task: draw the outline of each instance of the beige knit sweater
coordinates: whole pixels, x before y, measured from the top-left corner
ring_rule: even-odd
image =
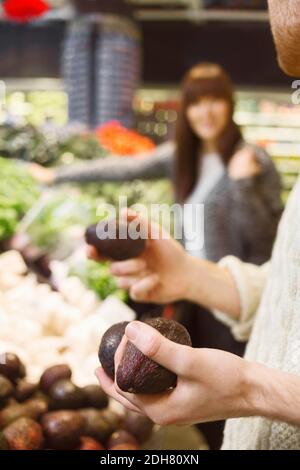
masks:
[[[230,321],[223,313],[216,313],[217,317],[225,323],[230,324],[235,337],[239,339],[246,339],[250,337],[245,357],[249,360],[258,362],[293,374],[300,375],[300,178],[292,193],[280,225],[277,239],[274,249],[271,262],[261,267],[246,264],[233,257],[227,257],[220,262],[231,271],[239,290],[242,307],[242,313],[239,322]],[[276,449],[280,450],[291,449],[300,449],[300,427],[292,426],[282,422],[275,422],[259,417],[228,420],[225,431],[223,449],[240,450]]]

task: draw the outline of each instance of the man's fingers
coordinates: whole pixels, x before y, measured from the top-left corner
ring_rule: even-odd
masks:
[[[120,363],[125,351],[126,345],[128,341],[128,338],[124,335],[118,347],[114,357],[115,369],[115,371],[117,371]]]
[[[119,289],[130,290],[130,288],[139,280],[135,277],[127,277],[127,276],[125,277],[117,278],[116,281],[117,286]]]
[[[101,386],[105,393],[120,403],[125,407],[140,414],[142,414],[141,410],[130,402],[123,396],[118,393],[115,387],[115,385],[113,381],[107,376],[103,368],[101,367],[97,369],[95,373],[98,380]]]
[[[156,274],[152,274],[134,283],[130,289],[130,295],[133,300],[140,301],[146,301],[150,299],[151,297],[151,291],[156,287],[157,287],[160,281],[159,276]]]
[[[157,330],[144,323],[135,321],[132,322],[126,327],[125,334],[129,341],[135,345],[141,352],[159,364],[165,367],[176,374],[180,375],[188,373],[190,369],[191,348],[186,346],[180,345],[169,340],[162,335]]]
[[[135,221],[137,218],[140,226],[141,233],[145,234],[150,241],[153,240],[168,239],[172,236],[167,232],[166,232],[160,224],[154,221],[150,221],[144,217],[139,215],[138,213],[129,208],[130,209],[123,209],[121,212],[121,217],[126,219],[129,222]]]
[[[108,260],[104,257],[100,256],[95,247],[88,245],[86,250],[87,256],[89,259],[100,262],[106,261]]]
[[[129,276],[139,274],[146,269],[146,263],[144,259],[138,258],[134,258],[136,259],[132,259],[122,262],[118,262],[112,263],[111,268],[110,267],[111,273],[115,276]]]

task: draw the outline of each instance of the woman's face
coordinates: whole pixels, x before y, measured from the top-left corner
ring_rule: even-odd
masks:
[[[223,99],[212,97],[203,97],[197,102],[191,105],[187,109],[187,118],[192,129],[198,137],[205,141],[216,141],[227,126],[230,116],[230,106],[228,102]]]

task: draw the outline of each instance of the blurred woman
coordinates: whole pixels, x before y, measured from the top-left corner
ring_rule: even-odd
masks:
[[[282,212],[280,179],[270,158],[261,148],[248,144],[243,140],[240,129],[233,121],[234,105],[234,95],[231,79],[221,67],[215,64],[204,63],[193,67],[183,79],[181,107],[178,118],[175,141],[158,146],[155,151],[140,158],[122,157],[112,157],[73,167],[48,170],[36,166],[32,166],[32,174],[42,182],[58,184],[63,182],[118,181],[164,177],[172,178],[177,199],[182,204],[204,204],[204,247],[190,248],[186,241],[186,247],[192,255],[216,262],[227,255],[233,255],[249,263],[262,264],[270,258],[278,223]],[[207,311],[198,307],[185,304],[182,309],[184,322],[189,326],[194,347],[219,348],[242,356],[245,344],[235,341],[228,328],[219,322]],[[202,426],[211,447],[217,449],[222,439],[223,423],[211,423]],[[184,220],[184,237],[188,241],[194,228],[193,217],[186,216]]]

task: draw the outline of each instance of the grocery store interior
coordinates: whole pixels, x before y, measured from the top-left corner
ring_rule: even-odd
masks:
[[[177,449],[204,449],[220,447],[220,430],[155,425],[150,421],[124,409],[99,390],[93,371],[99,366],[98,351],[100,339],[112,324],[161,315],[171,318],[175,307],[139,304],[129,299],[128,293],[118,287],[107,264],[85,259],[84,230],[96,220],[101,203],[116,204],[120,196],[126,196],[130,204],[172,204],[174,196],[170,180],[166,178],[147,179],[137,178],[130,181],[94,181],[87,179],[85,183],[75,180],[56,185],[46,185],[47,173],[41,173],[41,181],[37,181],[27,170],[27,165],[36,164],[35,170],[62,167],[66,173],[76,165],[110,157],[132,159],[174,139],[181,98],[181,81],[185,73],[198,63],[215,63],[226,69],[235,87],[234,120],[241,130],[245,141],[263,148],[271,157],[282,179],[281,199],[284,205],[296,181],[300,168],[300,106],[297,102],[297,83],[279,68],[271,32],[266,0],[55,0],[38,2],[18,2],[3,0],[0,4],[0,352],[8,355],[15,368],[11,383],[15,390],[0,398],[0,429],[7,429],[16,422],[5,409],[16,408],[15,417],[25,417],[41,424],[49,448],[94,450]],[[64,419],[63,412],[75,428],[68,438],[51,435],[51,420]],[[0,363],[0,391],[4,389],[5,370]],[[16,445],[7,437],[8,447]],[[43,447],[37,437],[36,448]]]

